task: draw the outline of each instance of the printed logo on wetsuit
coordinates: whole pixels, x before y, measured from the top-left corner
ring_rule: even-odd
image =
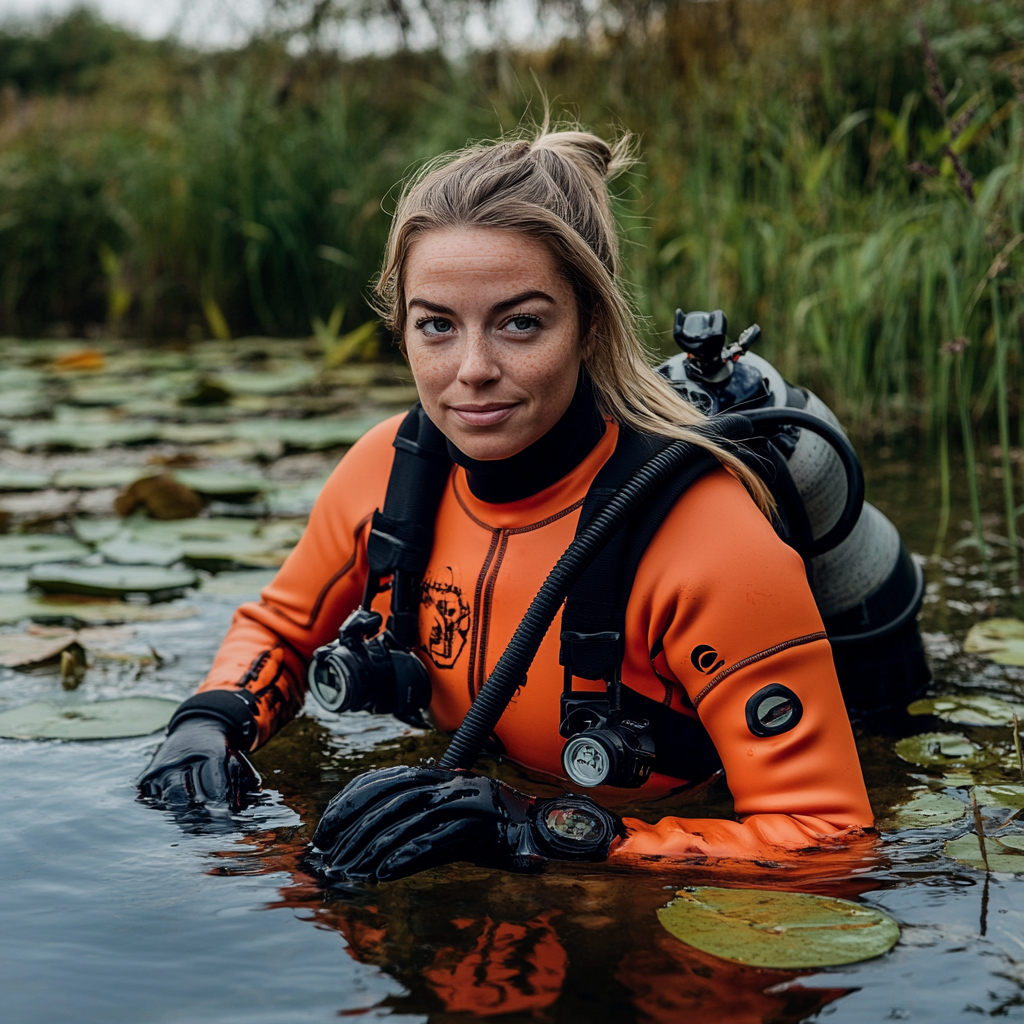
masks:
[[[707,645],[699,645],[691,651],[690,659],[695,669],[703,674],[708,675],[720,669],[725,663],[724,659],[720,659],[717,650]]]
[[[436,668],[449,669],[454,666],[464,647],[469,633],[470,608],[463,597],[462,589],[455,584],[451,567],[447,567],[445,577],[426,577],[421,585],[421,605],[430,610],[428,631],[423,647]]]

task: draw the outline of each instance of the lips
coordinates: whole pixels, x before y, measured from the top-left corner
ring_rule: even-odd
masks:
[[[467,425],[477,427],[486,427],[498,424],[507,419],[517,407],[518,403],[483,403],[481,404],[467,404],[449,407],[452,413]]]

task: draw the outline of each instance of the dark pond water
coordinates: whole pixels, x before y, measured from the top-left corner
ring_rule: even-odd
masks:
[[[956,731],[998,755],[983,774],[953,767],[913,765],[895,756],[893,735],[859,736],[866,778],[884,831],[878,857],[852,878],[751,876],[746,883],[847,896],[881,909],[901,923],[902,939],[888,955],[858,965],[809,973],[747,969],[686,948],[658,925],[655,913],[681,885],[715,880],[695,872],[629,873],[556,866],[540,876],[514,876],[461,865],[361,892],[321,888],[305,864],[308,837],[325,803],[349,778],[370,766],[407,762],[442,749],[439,739],[366,715],[330,719],[309,708],[256,756],[266,789],[262,804],[239,815],[182,829],[167,815],[137,803],[132,782],[157,745],[157,738],[86,742],[0,740],[0,981],[4,1020],[19,1022],[326,1021],[346,1017],[443,1022],[503,1014],[508,1021],[927,1021],[1024,1016],[1024,880],[1007,873],[987,874],[944,855],[944,842],[973,830],[971,817],[928,828],[902,828],[892,810],[918,793],[937,792],[967,802],[972,783],[1018,782],[1008,758],[1013,736],[1007,727],[951,725],[928,716],[915,720],[914,731]],[[234,603],[256,593],[268,570],[252,570],[186,596],[193,617],[136,624],[132,640],[162,657],[93,663],[78,691],[66,694],[55,665],[0,670],[0,710],[43,697],[72,703],[135,693],[181,699],[194,689],[225,630]],[[1019,615],[1003,563],[987,578],[959,523],[967,517],[963,495],[956,493],[946,559],[928,564],[929,591],[923,621],[939,693],[985,695],[1021,703],[1024,672],[962,653],[961,642],[972,623],[995,614]],[[897,523],[914,552],[932,552],[938,497],[926,446],[889,444],[863,452],[870,471],[869,497]],[[731,813],[723,786],[705,793],[688,815]],[[997,832],[1010,810],[982,805],[986,832],[1019,833],[1016,822]],[[28,471],[46,460],[28,449],[7,453],[6,467]],[[65,511],[32,529],[67,530]],[[24,520],[33,504],[25,491],[14,512]],[[222,450],[200,453],[210,460],[242,457]],[[22,584],[9,572],[0,585],[15,592]],[[269,477],[281,452],[260,464]],[[324,466],[338,453],[324,449]]]

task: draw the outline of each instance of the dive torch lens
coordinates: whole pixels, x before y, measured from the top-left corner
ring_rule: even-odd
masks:
[[[315,652],[308,671],[308,683],[310,691],[318,703],[327,711],[338,712],[347,710],[350,704],[351,682],[348,667],[338,655],[337,645],[329,645]]]
[[[562,755],[563,765],[569,778],[578,785],[586,787],[593,787],[601,785],[608,779],[611,769],[611,752],[591,735],[583,734],[569,740],[563,749]]]

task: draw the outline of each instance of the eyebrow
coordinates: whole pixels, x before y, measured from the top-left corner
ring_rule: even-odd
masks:
[[[555,299],[545,292],[538,290],[529,290],[495,304],[490,311],[499,313],[531,299],[541,299],[555,305]],[[407,305],[410,309],[414,306],[420,306],[430,311],[448,315],[455,315],[455,311],[443,305],[419,297],[410,299]]]

